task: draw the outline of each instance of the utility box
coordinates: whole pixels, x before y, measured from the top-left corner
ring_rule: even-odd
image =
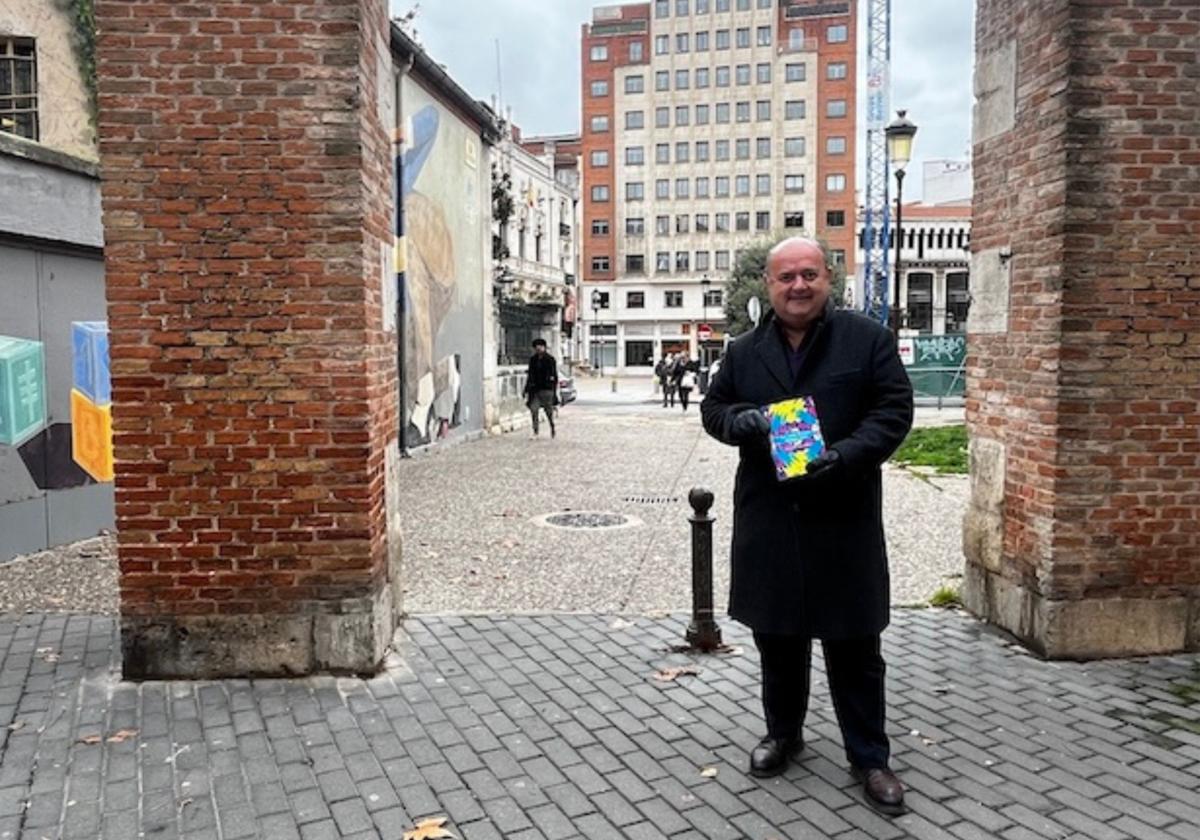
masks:
[[[107,322],[102,321],[72,322],[74,388],[87,397],[95,406],[108,406],[111,402],[111,390],[109,366],[109,343]]]
[[[21,444],[44,428],[46,416],[44,348],[42,342],[0,335],[0,444],[16,446]]]

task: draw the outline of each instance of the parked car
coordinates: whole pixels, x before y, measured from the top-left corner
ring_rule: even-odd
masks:
[[[573,377],[564,375],[559,377],[558,390],[560,404],[565,405],[575,400],[577,396],[577,393]]]

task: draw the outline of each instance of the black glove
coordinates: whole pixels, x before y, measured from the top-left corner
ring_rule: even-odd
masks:
[[[808,478],[831,475],[839,472],[842,465],[841,457],[838,451],[831,449],[826,449],[820,456],[808,464],[804,477]]]
[[[770,423],[760,410],[751,408],[740,411],[733,419],[730,426],[730,436],[732,440],[739,443],[746,442],[758,437],[763,437],[770,433]]]

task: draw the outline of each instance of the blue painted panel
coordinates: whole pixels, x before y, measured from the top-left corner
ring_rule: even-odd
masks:
[[[105,406],[111,403],[111,389],[109,365],[109,347],[107,323],[102,321],[72,322],[73,367],[74,371],[73,383],[76,389],[85,395],[97,406]]]

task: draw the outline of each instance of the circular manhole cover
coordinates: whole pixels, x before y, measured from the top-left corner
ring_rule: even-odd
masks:
[[[599,511],[567,511],[535,517],[533,523],[547,527],[575,530],[607,530],[636,527],[642,524],[640,520],[633,516]]]

